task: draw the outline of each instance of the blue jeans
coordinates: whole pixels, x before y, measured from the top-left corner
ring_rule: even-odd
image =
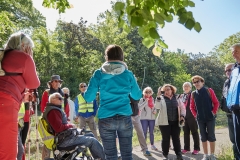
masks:
[[[202,142],[210,141],[208,142],[214,142],[216,141],[215,132],[215,117],[214,119],[206,122],[197,121],[199,127],[201,139]]]
[[[116,131],[118,136],[119,142],[121,155],[123,160],[132,160],[132,144],[133,128],[131,118],[131,116],[127,116],[115,115],[115,116],[107,118],[101,119],[100,118],[98,123],[99,127],[99,130],[103,145],[107,160],[117,160],[118,158],[117,154],[116,141]]]
[[[141,120],[141,122],[145,138],[146,140],[147,138],[147,133],[149,127],[150,141],[151,145],[154,145],[154,132],[155,120]]]
[[[232,116],[229,115],[228,118],[228,122],[229,136],[230,140],[232,143],[233,144],[233,148],[234,158],[238,158],[236,157],[240,158],[240,156],[237,149],[235,142],[234,129],[233,119]]]
[[[93,134],[91,133],[87,133],[89,134],[81,135],[69,136],[64,139],[58,146],[59,147],[63,147],[61,148],[72,146],[84,146],[88,147],[92,155],[95,159],[100,158],[102,159],[100,160],[105,160],[105,156],[102,145],[99,143],[97,139],[95,139]]]

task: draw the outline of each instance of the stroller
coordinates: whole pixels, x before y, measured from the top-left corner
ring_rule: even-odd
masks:
[[[92,156],[87,152],[89,152],[87,148],[84,146],[77,146],[63,147],[58,147],[55,145],[53,145],[53,151],[54,159],[50,159],[53,160],[93,160]],[[83,129],[80,131],[77,130],[77,129],[74,131],[79,132],[75,134],[77,134],[84,135],[88,133],[92,133],[91,131],[87,131],[84,129]],[[57,138],[55,136],[55,142],[58,142]],[[82,153],[81,157],[76,157],[81,153]]]

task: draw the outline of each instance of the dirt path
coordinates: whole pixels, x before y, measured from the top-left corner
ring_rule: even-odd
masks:
[[[155,146],[160,150],[158,151],[152,151],[150,145],[148,145],[149,151],[151,151],[152,155],[151,157],[147,157],[142,154],[140,146],[134,147],[133,150],[133,159],[136,160],[159,160],[163,159],[163,156],[161,150],[161,142],[159,141],[157,142],[155,142]],[[219,152],[221,152],[223,147],[230,146],[231,146],[231,141],[230,143],[228,130],[227,128],[223,128],[221,129],[217,129],[215,132],[217,141],[216,142],[216,147],[215,152],[216,156]],[[190,153],[183,155],[184,160],[201,160],[203,156],[202,146],[200,146],[201,150],[198,155],[193,155]],[[176,158],[174,151],[171,148],[169,154],[169,159],[171,160],[175,160]],[[183,135],[181,138],[181,144],[183,147]],[[191,146],[193,146],[193,142],[191,137]]]

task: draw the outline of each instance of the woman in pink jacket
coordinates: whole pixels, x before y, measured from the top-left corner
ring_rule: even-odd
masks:
[[[3,59],[1,63],[2,68],[7,74],[0,77],[0,115],[1,119],[0,124],[1,127],[0,132],[0,160],[16,160],[17,154],[17,147],[18,125],[18,112],[22,101],[25,88],[36,89],[41,84],[37,75],[35,64],[32,56],[33,56],[32,48],[34,47],[33,41],[26,35],[22,33],[16,33],[11,35],[6,44],[4,49],[5,51]]]

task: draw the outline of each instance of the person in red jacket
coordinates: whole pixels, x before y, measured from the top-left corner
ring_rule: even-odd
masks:
[[[64,93],[62,92],[61,85],[63,81],[60,77],[59,75],[52,75],[51,78],[51,80],[47,82],[49,89],[45,90],[43,93],[41,101],[41,112],[43,113],[47,105],[49,98],[50,95],[54,93],[60,93],[60,95],[64,97]],[[66,98],[64,100],[63,106],[62,110],[63,109],[66,115],[68,120],[69,120],[69,114],[70,110],[68,102]],[[49,158],[50,158],[50,149],[49,151],[45,145],[42,150],[42,158],[43,160]]]
[[[199,127],[200,135],[202,143],[203,148],[204,156],[202,160],[207,160],[212,159],[210,160],[214,160],[217,158],[214,156],[215,148],[215,143],[216,139],[215,134],[215,120],[219,104],[218,100],[213,90],[214,89],[204,87],[205,80],[204,82],[204,80],[201,76],[197,75],[191,78],[192,82],[196,89],[196,90],[192,92],[191,96],[190,105],[190,109],[194,117],[197,121]],[[208,141],[210,145],[210,155],[208,155]]]
[[[8,73],[14,73],[0,76],[0,115],[1,119],[0,124],[1,127],[0,132],[0,160],[16,160],[17,154],[17,148],[18,126],[18,112],[23,99],[25,88],[35,89],[39,87],[40,83],[38,76],[37,76],[35,64],[33,58],[33,54],[32,49],[34,46],[34,44],[30,37],[22,33],[15,33],[10,36],[6,44],[4,49],[5,51],[1,66],[4,71]]]

